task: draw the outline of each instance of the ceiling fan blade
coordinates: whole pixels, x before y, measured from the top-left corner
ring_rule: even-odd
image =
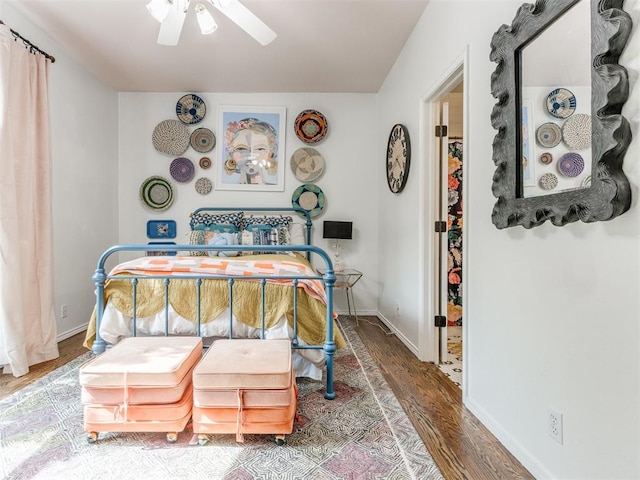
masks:
[[[186,15],[186,9],[172,7],[166,17],[161,24],[157,42],[159,44],[169,46],[176,46],[178,43],[184,23]]]
[[[256,40],[262,45],[266,46],[276,38],[277,34],[241,3],[237,0],[210,0],[213,6],[225,15]]]

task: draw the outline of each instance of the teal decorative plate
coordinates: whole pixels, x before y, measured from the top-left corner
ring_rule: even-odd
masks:
[[[325,205],[325,196],[319,186],[309,183],[302,185],[295,190],[292,196],[292,207],[298,210],[303,210],[309,213],[311,217],[315,217],[321,213]]]

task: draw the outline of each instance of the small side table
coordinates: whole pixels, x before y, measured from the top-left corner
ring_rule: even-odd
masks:
[[[354,269],[344,269],[340,271],[333,271],[336,277],[336,281],[333,288],[340,288],[345,290],[348,305],[349,317],[351,317],[351,303],[353,307],[356,323],[358,326],[358,319],[356,306],[352,290],[353,286],[359,281],[363,274],[359,271]],[[320,275],[324,275],[326,272],[326,268],[320,268],[317,270]]]

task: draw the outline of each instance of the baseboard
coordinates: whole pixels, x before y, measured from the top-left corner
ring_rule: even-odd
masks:
[[[375,315],[384,323],[404,345],[419,359],[418,348],[405,336],[383,315],[378,311]]]
[[[551,479],[555,478],[552,474],[541,465],[527,450],[516,439],[500,426],[498,422],[471,398],[466,397],[464,403],[468,410],[476,416],[480,421],[505,447],[536,479]]]
[[[65,332],[57,334],[56,341],[59,342],[66,339],[71,337],[77,334],[87,330],[88,326],[88,322]]]

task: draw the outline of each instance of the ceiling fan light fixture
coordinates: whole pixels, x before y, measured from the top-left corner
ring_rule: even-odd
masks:
[[[145,6],[153,18],[162,23],[167,16],[172,5],[172,2],[169,0],[152,0]]]
[[[210,12],[206,8],[203,4],[197,4],[195,8],[198,23],[200,30],[203,35],[206,35],[214,33],[218,26]]]
[[[278,35],[253,13],[238,0],[208,0],[212,5],[262,45],[265,46],[272,42]]]

